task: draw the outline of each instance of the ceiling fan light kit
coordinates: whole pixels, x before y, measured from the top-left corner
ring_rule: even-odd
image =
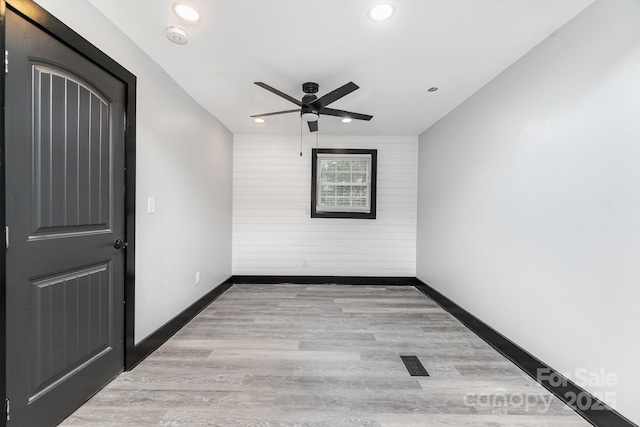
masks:
[[[311,111],[312,112],[305,112],[301,114],[301,118],[307,122],[310,122],[317,121],[320,115],[315,112]]]
[[[288,110],[250,116],[255,119],[269,116],[296,112],[300,114],[301,118],[307,122],[310,132],[314,132],[318,131],[318,119],[320,115],[329,115],[349,119],[355,119],[369,121],[373,116],[369,115],[334,109],[326,107],[330,104],[345,96],[359,88],[355,83],[350,82],[333,91],[330,92],[319,98],[315,95],[318,91],[319,85],[313,82],[307,82],[302,84],[302,89],[305,94],[299,102],[299,100],[276,89],[262,82],[253,82],[257,85],[297,105],[299,109]]]

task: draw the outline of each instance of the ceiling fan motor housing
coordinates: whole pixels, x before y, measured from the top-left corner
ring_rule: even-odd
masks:
[[[303,83],[302,88],[304,93],[310,94],[314,94],[318,92],[319,88],[319,84],[312,82],[305,82],[307,83]]]
[[[314,95],[311,95],[307,94],[309,95],[304,95],[301,101],[303,105],[303,109],[305,107],[311,108],[310,105],[313,101],[314,101],[318,98]]]

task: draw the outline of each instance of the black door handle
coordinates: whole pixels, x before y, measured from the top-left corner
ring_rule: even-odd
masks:
[[[126,248],[128,244],[122,240],[121,239],[117,239],[114,243],[114,248],[117,249],[124,249]]]

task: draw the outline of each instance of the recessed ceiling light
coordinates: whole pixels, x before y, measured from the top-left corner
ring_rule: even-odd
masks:
[[[179,17],[187,21],[192,22],[199,22],[201,16],[199,11],[195,7],[188,4],[182,3],[177,3],[173,5],[174,13]]]
[[[263,124],[265,121],[265,119],[263,118],[257,117],[259,118],[254,118],[254,122],[259,124]]]
[[[376,22],[380,22],[385,21],[389,19],[393,16],[395,12],[395,8],[393,4],[389,3],[380,3],[376,5],[369,9],[368,15],[370,19]]]
[[[350,123],[352,122],[352,118],[343,118],[342,121],[344,123]]]

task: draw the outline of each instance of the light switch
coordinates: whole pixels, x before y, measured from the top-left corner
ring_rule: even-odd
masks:
[[[154,214],[156,209],[156,204],[155,197],[148,197],[147,213],[150,214]]]

